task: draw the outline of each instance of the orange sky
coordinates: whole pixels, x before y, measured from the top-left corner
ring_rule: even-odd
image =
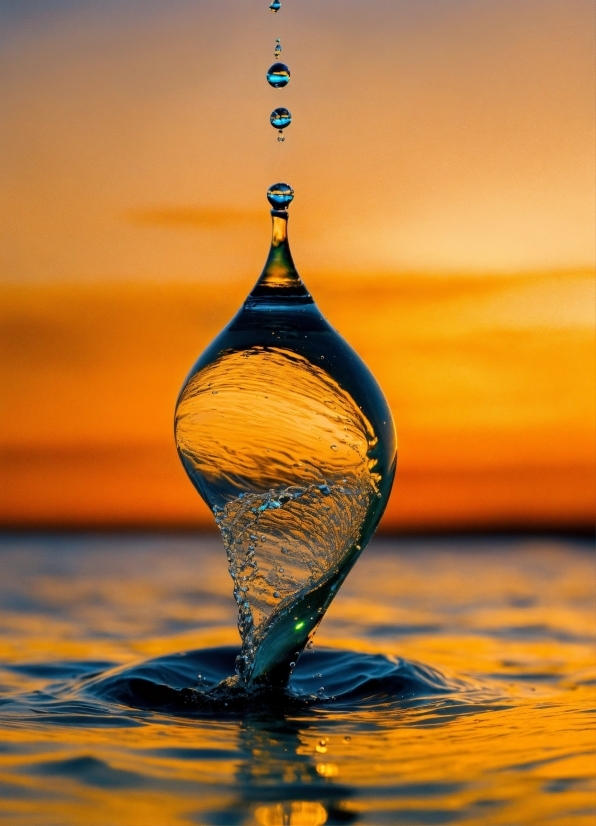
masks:
[[[3,2],[3,226],[2,253],[3,399],[0,444],[4,451],[3,524],[195,524],[208,518],[177,464],[171,432],[172,405],[185,372],[201,349],[233,313],[261,270],[269,236],[265,190],[275,179],[288,179],[297,190],[289,231],[296,264],[329,319],[360,352],[382,384],[392,405],[400,438],[400,472],[385,527],[450,527],[514,525],[586,525],[593,507],[594,451],[594,9],[591,1],[429,0],[287,0],[278,16],[269,14],[266,2],[115,0],[32,2]],[[293,76],[286,90],[271,90],[263,79],[278,35]],[[275,105],[287,105],[295,116],[284,144],[277,144],[267,116]]]

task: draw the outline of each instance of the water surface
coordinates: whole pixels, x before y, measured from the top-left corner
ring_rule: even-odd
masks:
[[[581,826],[594,823],[594,558],[589,544],[551,539],[376,540],[365,552],[323,620],[312,651],[305,651],[294,672],[288,693],[254,700],[213,694],[213,686],[232,673],[239,645],[236,610],[224,550],[218,537],[126,536],[67,537],[21,536],[0,541],[0,810],[7,822],[22,824],[205,824],[210,826],[346,824]]]

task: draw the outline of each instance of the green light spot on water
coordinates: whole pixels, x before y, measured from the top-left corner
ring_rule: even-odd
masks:
[[[295,630],[298,630],[304,626],[304,621],[302,621],[295,625]]]

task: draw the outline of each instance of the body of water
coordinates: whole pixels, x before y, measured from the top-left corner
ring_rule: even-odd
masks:
[[[152,826],[203,824],[207,826],[319,826],[337,824],[453,824],[489,826],[593,826],[595,815],[594,705],[596,697],[593,545],[561,539],[496,539],[376,540],[364,553],[324,619],[313,646],[299,660],[288,692],[251,698],[208,691],[231,674],[239,645],[235,604],[223,546],[217,537],[141,536],[20,536],[0,540],[0,813],[8,824]]]

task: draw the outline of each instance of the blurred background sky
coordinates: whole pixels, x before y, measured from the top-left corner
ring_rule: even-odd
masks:
[[[289,233],[297,266],[325,314],[369,364],[388,396],[397,423],[400,448],[399,478],[383,524],[386,530],[536,528],[585,529],[592,523],[595,493],[594,196],[594,3],[582,0],[285,0],[277,16],[261,0],[0,0],[2,51],[2,262],[0,316],[2,339],[2,489],[0,523],[7,527],[209,527],[213,522],[179,466],[172,435],[173,407],[179,387],[196,356],[233,314],[260,273],[269,242],[268,185],[286,179],[296,188]],[[272,90],[264,80],[278,35],[293,78],[286,90]],[[276,105],[286,105],[295,117],[281,146],[267,118]]]

